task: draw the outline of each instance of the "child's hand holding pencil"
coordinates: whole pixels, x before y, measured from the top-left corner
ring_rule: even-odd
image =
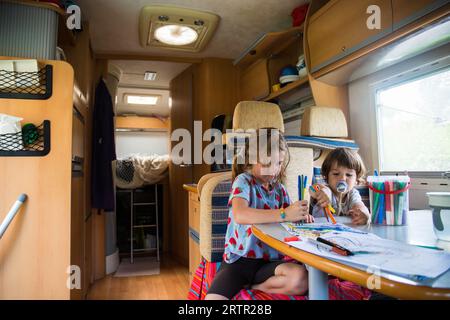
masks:
[[[324,208],[329,207],[327,206],[331,205],[331,201],[328,196],[323,190],[324,187],[320,185],[315,185],[310,187],[311,192],[310,195],[313,198],[317,201],[317,204]]]
[[[333,224],[336,224],[336,220],[334,218],[333,213],[335,213],[335,211],[331,205],[331,201],[327,194],[323,191],[323,187],[319,185],[313,185],[315,186],[310,186],[310,190],[313,191],[310,194],[312,198],[316,199],[317,203],[323,208],[325,216],[328,222],[330,218]]]
[[[307,223],[311,223],[314,222],[314,218],[309,214],[309,205],[307,200],[302,200],[304,201],[297,201],[295,202],[285,209],[286,218],[285,219],[286,221],[297,222],[302,221]]]

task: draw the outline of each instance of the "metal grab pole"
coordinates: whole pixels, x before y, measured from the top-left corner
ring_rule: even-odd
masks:
[[[25,194],[21,194],[13,205],[8,213],[0,226],[0,240],[10,224],[16,215],[18,211],[21,206],[26,200],[27,199],[27,195]]]

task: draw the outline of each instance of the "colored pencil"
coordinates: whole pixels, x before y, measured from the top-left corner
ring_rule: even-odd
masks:
[[[379,210],[378,223],[382,225],[385,220],[384,201],[384,195],[382,194],[380,194],[379,201]],[[381,183],[378,185],[380,186],[379,190],[382,191],[384,191],[384,185],[385,184]]]
[[[298,175],[298,200],[301,201],[302,199],[301,191],[302,189],[302,184],[301,177],[302,176]]]
[[[396,224],[398,220],[399,210],[399,195],[397,194],[395,195],[394,196],[394,225]],[[398,182],[394,181],[393,183],[394,187],[394,191],[398,190]]]
[[[385,196],[386,202],[386,223],[387,225],[391,225],[392,223],[392,213],[391,200],[390,195],[386,194]],[[389,192],[390,188],[389,183],[390,183],[389,181],[385,181],[384,183],[385,191],[388,192]]]
[[[302,197],[302,199],[305,199],[305,195],[306,191],[308,178],[306,174],[303,179]]]
[[[395,208],[394,203],[394,195],[392,194],[390,195],[388,195],[390,199],[391,209],[391,225],[394,225],[395,217],[394,212]],[[392,192],[394,189],[394,183],[393,181],[389,181],[389,190]]]
[[[372,190],[373,196],[373,205],[372,220],[373,222],[377,222],[378,220],[378,209],[379,203],[378,205],[379,195],[377,192],[373,191]],[[372,186],[373,186],[374,189],[377,189],[377,183],[374,182]]]
[[[327,214],[328,216],[329,214],[330,220],[331,218],[333,224],[336,224],[337,223],[335,219],[334,218],[334,217],[329,208],[330,207],[326,207],[325,210]]]
[[[313,192],[317,192],[319,191],[319,187],[316,185],[309,187],[312,188]],[[329,222],[329,218],[327,214],[325,209],[322,209],[323,213],[327,220],[327,222]]]

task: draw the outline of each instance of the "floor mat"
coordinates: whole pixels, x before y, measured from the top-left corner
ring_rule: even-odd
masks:
[[[130,263],[130,259],[123,259],[119,265],[118,269],[114,275],[114,277],[125,277],[144,276],[155,275],[160,274],[160,262],[154,257],[147,257],[143,258],[134,258],[134,263]]]

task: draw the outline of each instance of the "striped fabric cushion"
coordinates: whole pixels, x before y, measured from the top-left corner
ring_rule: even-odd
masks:
[[[226,181],[220,182],[214,189],[211,202],[212,204],[212,221],[211,244],[211,262],[221,262],[224,250],[226,230],[227,230],[227,222],[229,210],[228,205],[229,196],[231,191],[232,181],[227,179]]]
[[[289,136],[288,134],[285,138],[289,147],[308,147],[316,149],[325,149],[332,150],[338,148],[347,148],[353,150],[359,150],[359,147],[354,141],[345,139],[333,139],[317,137],[303,136]]]

